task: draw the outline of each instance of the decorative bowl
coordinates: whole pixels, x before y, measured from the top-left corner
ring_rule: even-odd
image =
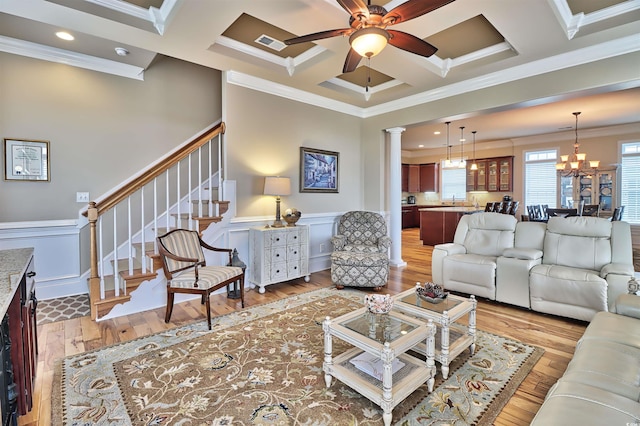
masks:
[[[283,218],[287,223],[287,226],[294,226],[301,216],[301,212],[295,209],[287,209]]]
[[[441,302],[445,300],[450,293],[446,292],[442,286],[429,282],[425,282],[423,287],[420,283],[416,283],[416,293],[418,297],[430,303],[436,304]]]
[[[366,294],[364,300],[365,306],[370,313],[375,314],[386,314],[390,312],[392,308],[393,304],[393,298],[389,294],[385,295],[377,294]]]

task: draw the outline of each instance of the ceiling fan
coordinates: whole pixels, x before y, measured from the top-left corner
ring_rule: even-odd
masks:
[[[347,55],[343,69],[343,73],[353,72],[363,57],[371,58],[381,52],[387,43],[406,51],[426,57],[433,55],[438,50],[434,46],[415,36],[401,31],[387,29],[387,27],[418,17],[454,1],[455,0],[409,0],[387,12],[385,8],[378,5],[365,4],[363,0],[336,0],[351,15],[349,19],[350,28],[329,30],[288,39],[283,42],[288,45],[303,43],[338,36],[348,36],[351,47]]]

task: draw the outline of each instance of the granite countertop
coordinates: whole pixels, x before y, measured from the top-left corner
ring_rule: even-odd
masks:
[[[12,300],[20,281],[26,270],[33,255],[34,248],[22,248],[20,249],[0,250],[0,320],[6,313],[9,305]]]
[[[451,206],[449,207],[435,207],[431,208],[419,209],[419,211],[436,212],[448,212],[469,213],[473,213],[480,212],[484,211],[484,208],[469,206]]]

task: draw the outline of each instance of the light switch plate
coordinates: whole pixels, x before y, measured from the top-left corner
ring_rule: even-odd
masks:
[[[76,201],[79,203],[88,203],[89,201],[89,192],[77,192],[76,195]]]

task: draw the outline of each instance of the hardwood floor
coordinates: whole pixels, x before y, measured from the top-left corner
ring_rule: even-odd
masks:
[[[477,312],[477,328],[545,348],[545,353],[497,418],[495,425],[528,425],[542,402],[549,388],[563,373],[573,354],[576,342],[582,335],[587,323],[546,315],[507,305],[480,299]],[[147,335],[196,321],[206,320],[204,310],[198,301],[180,303],[174,307],[172,321],[164,324],[164,308],[97,323],[86,317],[42,325],[38,327],[39,337],[39,353],[33,411],[19,418],[19,425],[50,425],[51,398],[54,362],[59,358]],[[386,289],[387,293],[394,294],[413,287],[416,282],[429,281],[431,274],[431,247],[422,245],[417,228],[403,230],[402,256],[408,265],[402,268],[391,268],[389,281]],[[259,294],[257,290],[248,290],[245,295],[246,306],[251,306],[332,285],[329,270],[311,274],[310,282],[306,283],[301,279],[269,286],[264,294]],[[239,302],[227,299],[225,295],[212,295],[211,300],[212,315],[221,315],[241,308]]]

